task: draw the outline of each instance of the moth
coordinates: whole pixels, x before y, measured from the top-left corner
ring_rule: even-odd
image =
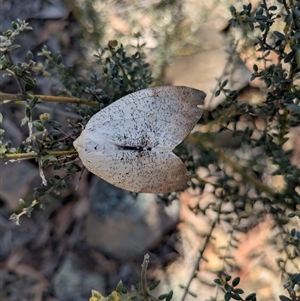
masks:
[[[84,166],[91,172],[110,183],[123,189],[134,192],[155,193],[168,193],[185,189],[190,178],[188,171],[183,162],[172,151],[192,130],[202,115],[202,108],[206,94],[201,91],[191,88],[180,86],[160,86],[141,90],[123,97],[95,114],[88,122],[85,128],[80,135],[74,142],[74,146]]]

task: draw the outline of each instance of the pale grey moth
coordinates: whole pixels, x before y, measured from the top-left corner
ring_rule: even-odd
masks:
[[[204,103],[205,93],[196,89],[185,87],[162,86],[144,89],[121,98],[94,115],[89,121],[79,137],[73,143],[85,167],[91,172],[115,186],[134,192],[157,193],[167,193],[182,190],[187,187],[189,176],[188,170],[183,163],[172,151],[192,130],[202,114],[202,107]]]

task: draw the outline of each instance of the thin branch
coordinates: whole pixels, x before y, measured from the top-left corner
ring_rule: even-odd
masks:
[[[141,266],[142,266],[141,275],[141,281],[142,295],[145,301],[150,301],[149,294],[148,296],[147,278],[147,269],[149,262],[150,257],[147,253],[146,255],[145,253],[143,262]]]
[[[24,95],[26,95],[26,92],[22,82],[18,75],[14,72],[10,70],[7,68],[6,67],[6,71],[10,73],[16,80],[20,90],[22,93],[24,98]],[[13,66],[14,65],[10,52],[7,52],[5,55],[8,62],[9,62],[10,66]]]
[[[108,49],[113,57],[115,57],[117,62],[118,67],[120,68],[123,74],[126,79],[128,84],[135,89],[137,88],[132,82],[129,78],[123,66],[120,62],[118,55],[117,57],[117,53],[114,49],[115,45],[115,42],[117,46],[117,42],[115,41],[109,41],[108,45]]]
[[[10,217],[9,219],[15,221],[16,225],[20,225],[20,223],[19,221],[21,216],[30,214],[35,206],[39,204],[39,201],[35,199],[34,199],[31,204],[27,207],[22,209],[22,210],[19,214],[13,213]]]
[[[12,161],[18,160],[33,159],[38,157],[40,155],[36,152],[30,152],[26,153],[10,153],[0,154],[0,158],[1,160],[4,159]],[[56,156],[54,157],[65,156],[75,155],[78,153],[74,150],[65,150],[63,151],[49,151],[45,154]]]
[[[42,158],[43,157],[39,157],[38,162],[38,164],[39,174],[42,181],[42,184],[45,186],[47,186],[47,180],[44,172]]]
[[[192,282],[196,275],[199,270],[199,266],[201,261],[204,257],[204,253],[209,243],[213,232],[218,221],[219,217],[217,217],[212,224],[210,230],[208,234],[206,235],[204,244],[202,248],[202,249],[199,250],[199,254],[196,262],[195,263],[193,270],[189,279],[187,283],[184,288],[184,291],[181,301],[184,301],[186,297],[189,292],[189,288],[190,288]],[[222,206],[222,204],[220,204],[220,207]],[[220,210],[222,208],[220,208],[218,209]]]
[[[15,221],[16,225],[20,225],[19,221],[21,216],[26,215],[31,215],[31,213],[36,205],[41,204],[41,200],[42,200],[48,195],[54,191],[60,183],[70,176],[70,174],[66,174],[65,176],[60,179],[57,183],[52,186],[38,199],[34,199],[31,204],[27,207],[23,208],[21,212],[18,214],[14,213],[11,215],[9,219]]]
[[[44,101],[52,102],[69,103],[74,103],[86,105],[96,108],[99,108],[99,104],[95,102],[86,100],[87,99],[83,99],[72,97],[53,96],[47,95],[35,95],[29,94],[30,99],[31,98],[35,97],[35,96]],[[25,100],[22,94],[16,94],[0,93],[0,104],[5,104],[5,103],[22,101],[23,103]]]

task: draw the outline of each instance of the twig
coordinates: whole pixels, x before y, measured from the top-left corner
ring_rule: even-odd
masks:
[[[10,217],[9,219],[15,221],[16,225],[20,225],[20,223],[19,221],[21,216],[30,214],[35,206],[39,204],[39,201],[35,199],[36,200],[33,200],[31,204],[27,207],[22,209],[22,210],[19,214],[13,213]]]
[[[15,221],[17,225],[20,225],[19,221],[21,216],[27,214],[25,215],[30,215],[36,205],[41,204],[41,200],[43,200],[48,195],[53,192],[54,189],[63,181],[71,175],[67,174],[63,177],[55,184],[46,191],[45,192],[42,196],[37,199],[34,199],[31,204],[27,207],[23,208],[21,212],[18,214],[14,213],[10,216],[10,220],[11,220]]]
[[[212,224],[209,232],[206,236],[204,244],[201,250],[199,250],[199,254],[190,277],[187,283],[184,288],[184,291],[181,301],[184,301],[189,291],[190,286],[198,271],[200,270],[199,267],[201,261],[204,257],[203,256],[206,249],[210,241],[213,231],[214,230],[219,218],[220,217],[217,217]],[[222,206],[222,202],[220,205],[220,207]],[[221,208],[219,208],[219,212],[221,209]]]
[[[291,280],[290,280],[286,283],[285,283],[283,287],[287,290],[292,300],[295,301],[299,300],[300,298],[298,300],[296,294],[294,290],[294,286]]]
[[[0,159],[12,160],[16,160],[33,159],[38,157],[40,155],[36,152],[30,152],[28,153],[8,153],[2,154],[0,155]],[[62,151],[49,151],[45,154],[50,155],[52,155],[56,157],[63,156],[75,155],[78,153],[74,150],[66,150]]]
[[[142,295],[145,301],[150,301],[149,294],[148,296],[147,278],[147,269],[149,262],[150,257],[147,253],[146,255],[145,253],[143,262],[141,266],[142,266],[141,275],[141,281]]]
[[[44,172],[42,164],[42,158],[40,157],[39,156],[38,163],[39,174],[42,181],[42,184],[45,186],[47,186],[47,182]]]
[[[99,107],[99,104],[95,102],[86,100],[87,99],[83,99],[72,97],[53,96],[47,95],[35,95],[29,94],[30,99],[31,98],[35,97],[35,96],[44,101],[53,102],[70,103],[74,103],[86,105],[97,108]],[[3,104],[11,102],[25,101],[25,100],[22,94],[16,94],[0,93],[0,103]]]
[[[226,247],[222,262],[222,269],[220,270],[224,271],[225,269],[226,259],[230,251],[230,247],[231,245],[230,243],[232,239],[234,230],[233,228],[232,231],[231,230],[227,246]],[[216,290],[215,300],[219,300],[216,298],[218,297],[218,293],[220,288],[219,284],[216,289]]]
[[[22,82],[19,77],[16,73],[12,71],[7,68],[6,67],[6,71],[12,75],[15,79],[16,80],[20,90],[22,92],[23,98],[25,94],[26,96],[26,92]],[[10,52],[7,52],[5,55],[11,67],[14,63],[13,62]]]
[[[116,58],[116,61],[118,66],[121,70],[123,74],[127,81],[127,83],[135,89],[137,88],[132,82],[129,78],[123,66],[120,62],[119,57],[117,55],[116,51],[114,49],[115,46],[117,46],[117,41],[113,40],[114,41],[109,41],[108,45],[108,49],[110,52],[112,56]]]

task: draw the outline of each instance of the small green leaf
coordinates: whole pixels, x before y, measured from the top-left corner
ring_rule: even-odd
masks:
[[[16,22],[12,21],[11,24],[13,29],[16,30],[20,27],[19,26]]]
[[[256,300],[256,293],[252,293],[250,294],[247,296],[246,296],[245,300],[248,301]]]
[[[264,11],[262,7],[261,7],[256,11],[256,15],[262,15]]]
[[[16,153],[17,152],[16,148],[12,147],[13,148],[9,148],[9,153]]]
[[[159,280],[156,281],[149,286],[149,290],[153,290],[159,285],[161,281]]]
[[[7,152],[7,148],[3,145],[0,145],[0,155],[2,155],[6,153]]]
[[[292,62],[292,58],[293,59],[295,55],[295,51],[292,51],[290,52],[285,56],[284,61],[286,63],[290,62],[291,60]]]
[[[299,18],[300,17],[300,13],[299,8],[298,10],[295,6],[293,9],[293,13]]]
[[[219,285],[222,285],[221,279],[217,278],[213,280],[215,281],[214,282]]]
[[[52,155],[46,155],[42,157],[42,164],[43,166],[47,166],[49,164],[57,161],[56,157]],[[55,179],[57,175],[55,175],[54,177]]]
[[[171,290],[166,297],[166,301],[170,301],[172,299],[173,295],[173,290]]]
[[[238,288],[233,290],[236,294],[243,294],[244,292],[242,289]]]
[[[234,293],[235,292],[231,292],[231,298],[235,300],[243,300],[239,295]]]
[[[278,31],[274,31],[274,35],[281,40],[286,40],[286,39],[285,35],[281,33]]]
[[[31,109],[28,105],[25,110],[25,114],[27,118],[30,118],[31,116]]]
[[[57,129],[62,127],[61,123],[55,120],[50,120],[49,119],[48,124],[52,126],[52,127]]]
[[[73,66],[70,66],[66,68],[66,73],[70,76],[72,76],[74,72],[73,68],[74,70]]]
[[[30,51],[28,51],[26,55],[27,59],[29,60],[33,60],[34,58],[33,53]]]
[[[280,295],[279,298],[281,301],[291,301],[293,300],[283,295]]]
[[[223,81],[221,85],[222,89],[223,88],[227,85],[228,81],[227,79]]]
[[[28,123],[29,119],[26,115],[21,121],[21,126],[23,126]]]
[[[270,6],[268,9],[269,11],[273,11],[277,9],[277,6],[273,5],[274,6]]]
[[[27,206],[24,200],[23,199],[19,199],[19,204],[24,208]]]
[[[50,133],[51,136],[57,136],[61,135],[61,132],[57,130],[52,130]]]
[[[39,203],[39,208],[43,210],[47,209],[46,208],[45,204],[41,203]]]
[[[35,87],[36,83],[36,80],[31,78],[27,76],[23,76],[22,79],[25,83],[25,87],[24,87],[26,91],[30,91],[31,90]]]
[[[266,16],[262,15],[256,15],[255,18],[257,21],[266,21],[268,18]]]
[[[188,294],[195,298],[197,298],[197,294],[191,291],[188,291]]]
[[[277,169],[271,173],[272,176],[279,175],[283,174],[282,173],[281,169]]]
[[[32,108],[39,102],[40,102],[40,99],[36,96],[35,96],[30,100],[29,105],[29,107]]]
[[[296,273],[298,274],[294,274],[291,278],[291,279],[293,283],[294,284],[298,284],[299,286],[300,282],[300,273]]]
[[[55,170],[58,170],[62,168],[61,164],[57,162],[55,162],[53,166],[54,171]]]
[[[8,47],[7,51],[11,52],[16,50],[20,48],[22,46],[20,45],[15,44],[13,45],[9,47]]]
[[[225,277],[226,282],[230,281],[232,277],[229,275]]]
[[[164,300],[166,298],[168,294],[163,294],[159,296],[158,299],[160,300]]]
[[[233,279],[232,284],[234,287],[238,285],[240,282],[240,277],[237,277]]]
[[[231,298],[231,293],[230,292],[226,292],[224,296],[224,300],[227,301],[229,301]]]
[[[236,12],[236,8],[234,6],[230,6],[230,9],[231,13],[232,13]]]
[[[56,63],[59,65],[62,63],[62,56],[61,55],[57,57]]]
[[[44,130],[44,126],[42,124],[39,120],[36,120],[32,122],[33,127],[37,129],[39,131],[43,131]]]
[[[122,280],[120,280],[117,285],[116,287],[116,291],[119,293],[122,292],[123,286]]]
[[[230,292],[232,289],[232,287],[227,283],[225,283],[224,288],[227,292]]]

